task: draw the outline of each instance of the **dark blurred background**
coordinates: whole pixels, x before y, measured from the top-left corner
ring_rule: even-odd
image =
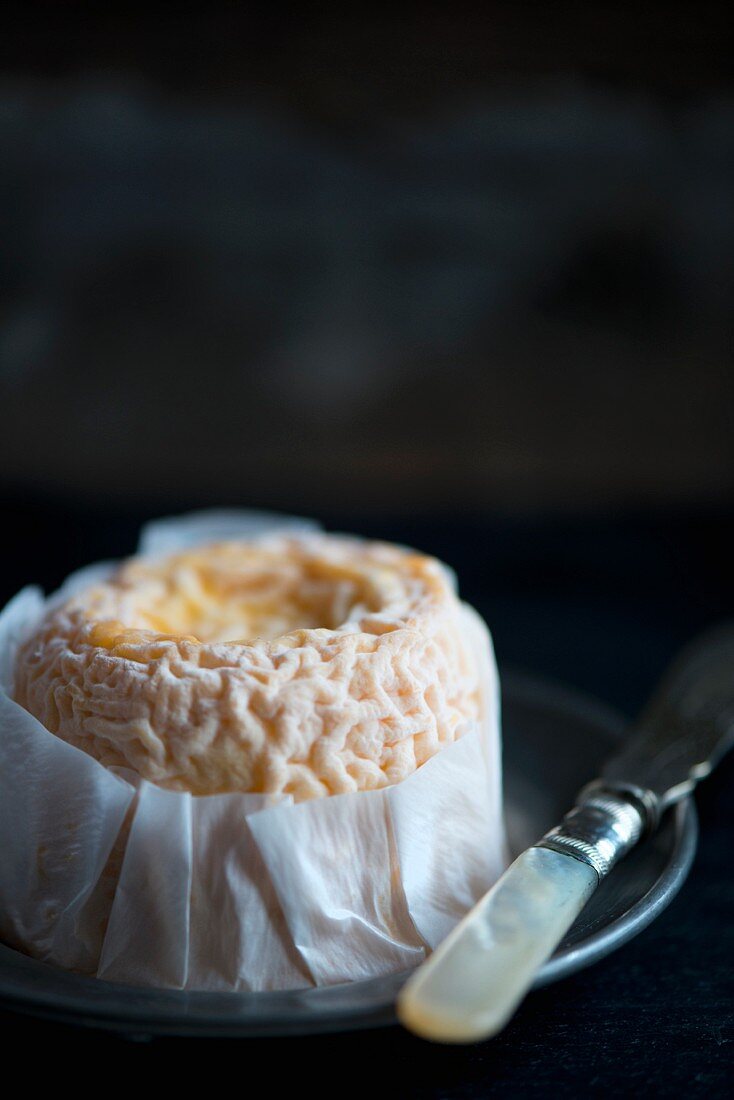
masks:
[[[730,360],[734,239],[734,117],[726,6],[675,4],[652,6],[492,3],[480,15],[428,5],[415,14],[306,14],[239,4],[153,5],[139,18],[100,4],[4,5],[0,88],[0,193],[2,197],[0,332],[0,476],[7,489],[164,506],[173,498],[366,513],[511,512],[729,505],[734,489],[733,379]]]

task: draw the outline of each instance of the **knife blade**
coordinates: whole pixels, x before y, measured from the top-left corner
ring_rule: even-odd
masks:
[[[423,1037],[446,1042],[469,1042],[491,1037],[507,1023],[531,985],[536,972],[550,956],[601,881],[644,835],[656,829],[666,809],[687,795],[734,744],[734,622],[703,634],[684,650],[670,668],[639,717],[620,751],[606,762],[599,777],[583,788],[573,809],[537,843],[522,853],[488,892],[409,979],[397,999],[398,1016],[405,1026]]]
[[[671,667],[639,718],[622,750],[607,761],[602,770],[602,781],[607,788],[651,793],[655,797],[646,799],[658,816],[669,806],[692,791],[696,783],[707,775],[726,751],[734,745],[734,623],[709,631],[684,650]]]

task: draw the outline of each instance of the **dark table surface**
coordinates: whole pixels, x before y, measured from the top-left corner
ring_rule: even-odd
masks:
[[[609,958],[571,978],[532,994],[501,1037],[470,1048],[432,1047],[394,1027],[368,1032],[298,1039],[206,1040],[163,1038],[143,1043],[0,1012],[6,1057],[12,1065],[32,1045],[59,1081],[74,1082],[92,1055],[109,1071],[88,1081],[140,1087],[153,1071],[172,1086],[206,1079],[210,1088],[252,1088],[253,1079],[317,1090],[320,1095],[348,1096],[356,1087],[389,1096],[444,1097],[622,1095],[645,1089],[657,1096],[729,1096],[734,1084],[734,758],[729,758],[699,791],[700,845],[694,868],[680,895],[652,926]],[[407,542],[436,554],[458,569],[463,595],[477,606],[491,626],[500,663],[525,667],[584,689],[632,716],[677,647],[699,629],[734,614],[734,572],[731,567],[734,519],[720,513],[568,519],[363,517],[323,516],[328,526]],[[139,522],[152,514],[149,509],[95,507],[6,495],[3,506],[5,532],[0,597],[6,598],[27,581],[52,587],[79,564],[132,551]]]

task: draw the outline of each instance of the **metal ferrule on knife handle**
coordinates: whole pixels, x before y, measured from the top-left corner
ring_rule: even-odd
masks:
[[[639,804],[623,795],[595,786],[582,792],[581,801],[564,818],[561,824],[550,830],[535,847],[546,848],[571,856],[593,867],[601,880],[622,857],[638,842],[647,825],[647,815]]]

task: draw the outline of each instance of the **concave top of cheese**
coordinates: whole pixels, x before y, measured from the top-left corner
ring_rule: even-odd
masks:
[[[437,560],[400,547],[342,536],[311,534],[298,536],[274,535],[254,541],[220,543],[157,559],[131,558],[107,581],[84,590],[52,609],[18,655],[15,697],[51,731],[108,765],[127,766],[158,785],[199,794],[235,791],[291,794],[298,799],[385,786],[406,777],[479,714],[479,673],[448,571]]]

